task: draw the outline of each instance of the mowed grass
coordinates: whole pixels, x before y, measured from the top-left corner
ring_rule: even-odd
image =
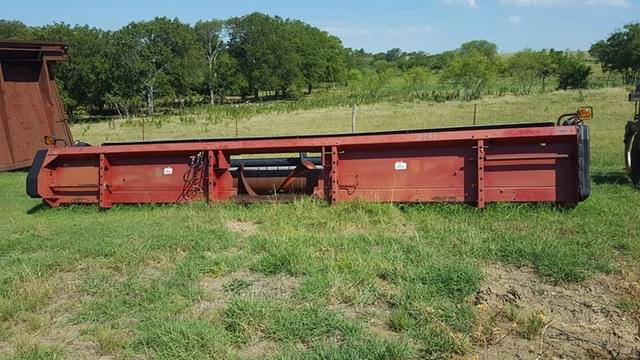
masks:
[[[626,102],[624,88],[489,99],[480,102],[480,123],[547,120],[583,104],[593,105],[597,116],[592,122],[592,197],[572,209],[543,205],[490,204],[483,212],[465,204],[401,205],[353,203],[334,206],[311,200],[282,204],[193,204],[181,206],[119,206],[106,212],[87,205],[47,209],[24,194],[25,173],[0,173],[0,358],[17,359],[79,358],[228,359],[259,358],[296,359],[395,359],[448,358],[477,351],[471,337],[475,323],[473,296],[482,284],[484,267],[494,263],[531,267],[546,281],[562,284],[582,281],[598,274],[636,267],[640,256],[639,236],[640,194],[626,182],[622,169],[622,133],[633,108]],[[461,125],[471,122],[470,103],[455,102],[440,104],[382,104],[360,108],[359,131]],[[350,130],[350,109],[334,108],[294,113],[261,115],[241,123],[247,135],[342,131]],[[206,125],[168,118],[155,135],[162,138],[228,135],[229,124]],[[106,124],[90,124],[84,135],[90,141],[136,139],[132,127],[117,125],[109,131]],[[77,139],[81,137],[84,125],[73,126]]]

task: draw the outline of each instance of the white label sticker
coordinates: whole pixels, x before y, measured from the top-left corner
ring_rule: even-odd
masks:
[[[396,161],[395,164],[395,170],[406,170],[407,168],[407,163],[403,161]]]
[[[163,174],[166,175],[172,175],[173,173],[173,168],[171,167],[165,167],[163,170]]]

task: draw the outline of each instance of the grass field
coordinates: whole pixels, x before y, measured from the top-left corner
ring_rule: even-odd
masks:
[[[592,197],[572,210],[540,205],[491,204],[483,212],[466,205],[443,204],[404,206],[353,203],[331,207],[311,199],[287,204],[195,204],[180,206],[121,206],[107,211],[81,206],[46,209],[24,194],[25,173],[0,173],[0,359],[89,358],[218,359],[226,358],[397,359],[468,357],[490,357],[503,346],[502,358],[543,358],[582,343],[569,357],[633,355],[638,342],[634,319],[639,314],[640,194],[624,179],[621,150],[624,125],[632,111],[623,88],[514,97],[487,98],[478,102],[479,124],[552,119],[583,104],[593,105],[596,116],[592,123]],[[359,108],[357,131],[464,125],[472,123],[472,102],[381,104]],[[351,109],[344,107],[280,113],[267,113],[239,121],[239,135],[295,134],[351,131]],[[145,139],[234,136],[235,121],[203,121],[196,113],[165,117],[145,126]],[[93,142],[140,139],[140,119],[73,125],[75,138]],[[597,342],[588,336],[611,330],[598,328],[595,319],[581,328],[578,313],[562,318],[563,310],[553,304],[567,293],[566,310],[584,303],[583,312],[604,309],[613,317],[617,341]],[[515,299],[499,305],[482,299],[496,295]],[[537,286],[527,301],[524,286]],[[514,283],[500,292],[505,279]]]

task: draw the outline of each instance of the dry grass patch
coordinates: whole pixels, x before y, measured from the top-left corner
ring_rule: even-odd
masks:
[[[225,225],[228,230],[241,236],[246,237],[252,235],[256,233],[258,228],[257,225],[251,222],[233,221],[228,221]]]
[[[78,311],[82,296],[78,289],[80,282],[79,274],[72,272],[61,272],[44,279],[32,279],[18,287],[17,293],[21,299],[31,302],[32,306],[17,313],[8,323],[11,329],[11,335],[0,341],[0,356],[12,354],[19,357],[52,358],[66,356],[79,359],[96,359],[101,357],[98,346],[83,335],[89,324],[73,324],[70,319]]]
[[[640,341],[635,320],[617,306],[617,298],[620,294],[621,279],[619,275],[600,275],[581,284],[553,285],[543,281],[529,269],[497,266],[487,268],[485,282],[475,298],[477,309],[477,325],[474,337],[481,358],[521,359],[552,358],[632,358],[640,355]]]
[[[196,315],[204,315],[218,312],[224,309],[233,297],[263,298],[273,300],[289,300],[292,296],[300,284],[300,282],[297,278],[283,274],[272,276],[267,276],[250,271],[243,270],[220,276],[214,277],[206,276],[201,279],[199,283],[204,292],[204,297],[191,308],[192,312]]]

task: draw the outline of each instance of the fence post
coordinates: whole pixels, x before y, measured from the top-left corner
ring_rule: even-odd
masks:
[[[473,119],[473,123],[474,127],[476,125],[477,113],[477,104],[474,104],[474,110]]]
[[[355,133],[356,131],[356,124],[357,110],[357,106],[355,102],[352,106],[352,114],[351,121],[352,133]]]

